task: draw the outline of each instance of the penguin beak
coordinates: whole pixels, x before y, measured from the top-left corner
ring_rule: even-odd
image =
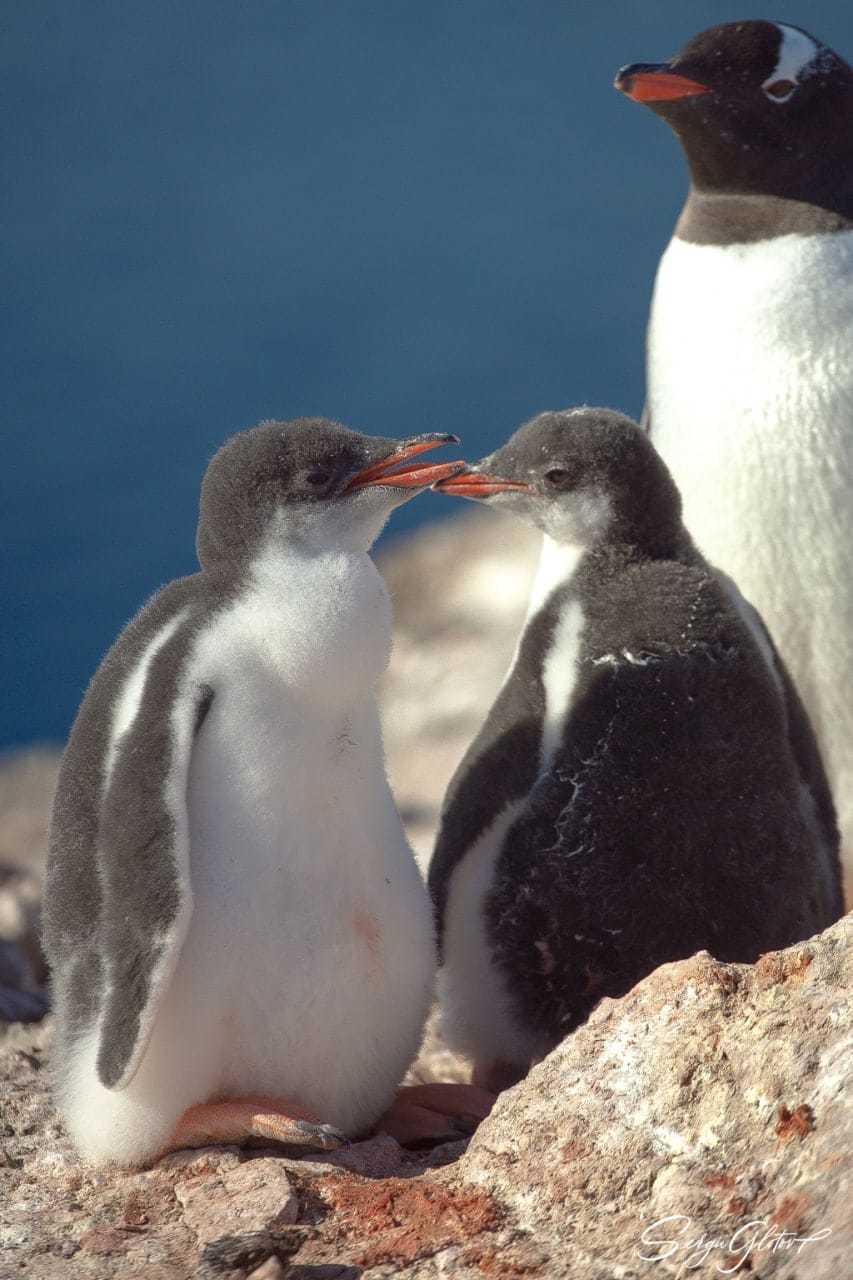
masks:
[[[487,498],[497,493],[510,491],[533,492],[531,485],[497,477],[473,469],[469,469],[458,473],[445,480],[441,481],[434,486],[436,491],[453,496],[477,500]]]
[[[423,453],[445,444],[459,444],[459,438],[454,435],[433,433],[418,436],[404,442],[383,459],[356,474],[349,483],[345,492],[349,492],[369,486],[383,486],[399,488],[427,488],[455,474],[465,467],[466,463],[459,461],[442,464],[414,463],[397,468]]]
[[[614,81],[616,88],[637,102],[646,103],[673,101],[712,92],[710,87],[687,77],[671,69],[668,64],[654,64],[634,63],[621,68]]]

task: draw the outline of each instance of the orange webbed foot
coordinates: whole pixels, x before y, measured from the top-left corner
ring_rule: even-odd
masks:
[[[240,1144],[255,1138],[322,1151],[335,1150],[348,1142],[346,1136],[331,1125],[321,1123],[318,1117],[288,1100],[258,1095],[251,1095],[239,1098],[218,1100],[195,1105],[187,1109],[180,1118],[169,1141],[160,1154],[180,1149],[219,1144]]]
[[[428,1084],[400,1087],[393,1103],[377,1123],[376,1131],[390,1134],[403,1146],[416,1147],[457,1140],[473,1133],[480,1122],[488,1115],[495,1100],[495,1094],[474,1085],[435,1082]]]

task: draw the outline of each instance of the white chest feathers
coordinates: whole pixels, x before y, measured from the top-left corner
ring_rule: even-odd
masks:
[[[823,582],[832,596],[833,630],[853,622],[853,580],[847,572],[853,525],[853,233],[782,237],[760,243],[719,247],[673,240],[660,262],[649,335],[649,399],[653,440],[681,490],[687,527],[708,559],[733,576],[746,597],[759,609],[791,662],[798,663],[785,638],[798,606],[815,613],[818,603],[810,593]]]
[[[818,729],[836,787],[853,785],[853,703],[847,692],[853,680],[853,577],[849,570],[853,523],[853,232],[781,238],[736,246],[693,245],[674,238],[660,263],[650,324],[648,381],[652,437],[682,492],[685,524],[710,561],[733,576],[746,598],[759,609],[791,670]]]
[[[215,673],[220,672],[226,685],[272,681],[287,688],[288,698],[320,715],[326,710],[335,715],[349,704],[374,699],[376,684],[388,662],[391,640],[391,610],[389,597],[376,567],[368,555],[338,552],[307,556],[269,551],[257,560],[245,588],[233,604],[217,618],[203,640],[195,659],[198,667],[211,673],[207,678],[216,687]]]
[[[650,323],[648,380],[653,439],[683,492],[686,524],[706,554],[736,576],[752,552],[738,547],[788,533],[801,514],[809,522],[838,519],[847,527],[853,480],[853,452],[850,447],[853,412],[853,233],[789,236],[752,244],[726,246],[694,245],[674,238],[660,263]]]

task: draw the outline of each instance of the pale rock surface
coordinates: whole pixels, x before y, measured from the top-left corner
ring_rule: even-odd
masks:
[[[848,916],[820,936],[748,966],[720,964],[705,953],[656,970],[621,1000],[608,1000],[522,1083],[503,1095],[474,1138],[417,1155],[383,1135],[323,1158],[221,1147],[173,1155],[148,1171],[89,1170],[78,1162],[49,1103],[45,1062],[49,1026],[14,1028],[0,1045],[0,1275],[63,1280],[261,1276],[267,1280],[329,1277],[534,1280],[632,1280],[645,1276],[717,1275],[740,1262],[739,1273],[772,1280],[842,1280],[853,1256],[853,917]]]
[[[175,1195],[183,1211],[182,1219],[195,1234],[197,1243],[200,1248],[221,1237],[260,1232],[272,1226],[282,1226],[294,1223],[298,1217],[299,1205],[280,1160],[260,1158],[241,1163],[235,1152],[232,1167],[219,1165],[214,1178],[196,1178],[176,1184]]]

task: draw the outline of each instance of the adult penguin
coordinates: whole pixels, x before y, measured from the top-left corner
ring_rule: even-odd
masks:
[[[658,269],[648,335],[648,426],[683,495],[686,522],[703,553],[733,577],[767,622],[812,718],[824,754],[848,857],[853,856],[853,578],[849,566],[853,537],[853,129],[853,71],[844,59],[800,28],[765,20],[717,25],[693,38],[670,63],[628,65],[617,75],[617,87],[664,119],[674,129],[687,157],[691,182],[687,201]]]

